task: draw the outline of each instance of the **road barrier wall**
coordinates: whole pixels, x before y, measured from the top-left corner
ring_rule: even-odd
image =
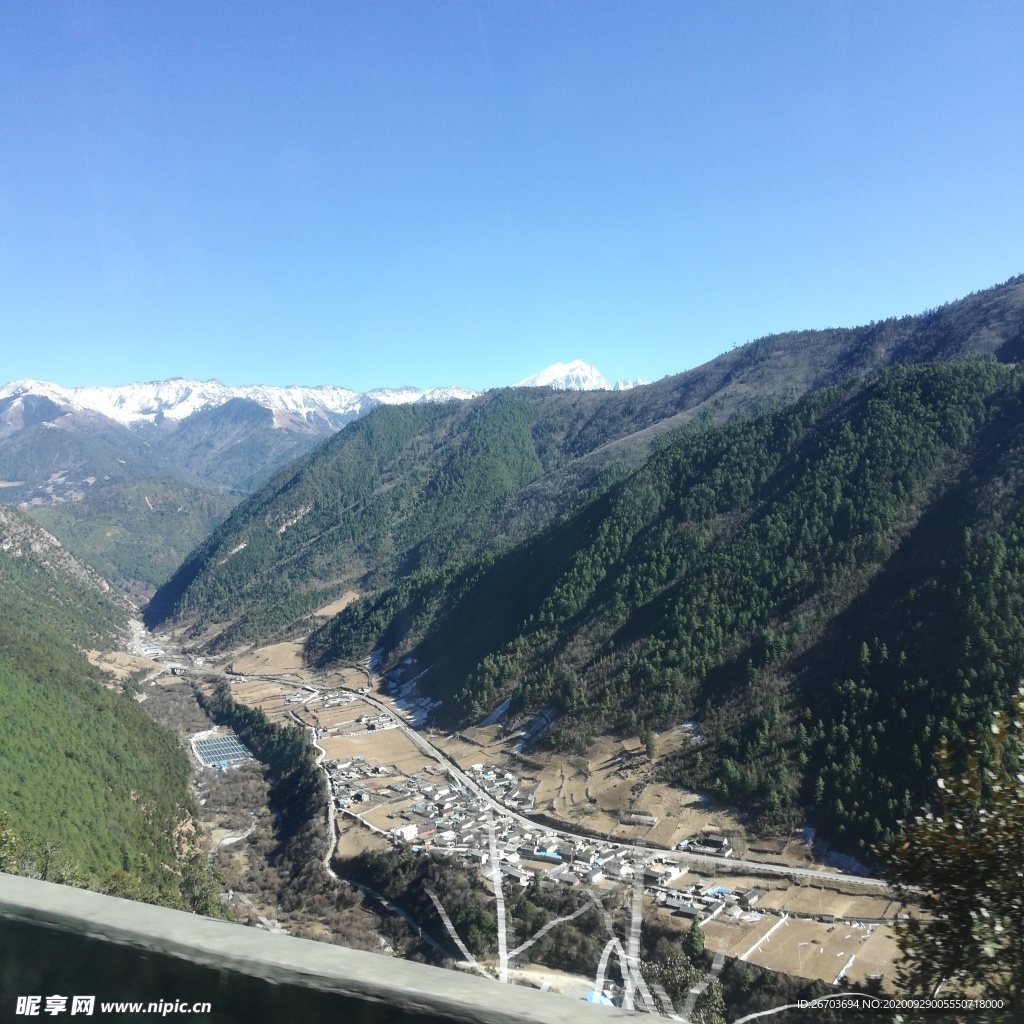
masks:
[[[635,1016],[622,1011],[379,955],[301,939],[41,881],[0,873],[0,1020],[15,1019],[18,998],[61,996],[89,996],[97,999],[93,1019],[139,1019],[126,1012],[105,1018],[99,1008],[105,1001],[153,1003],[211,1004],[210,1012],[188,1018],[219,1024],[300,1020],[307,1024],[478,1022],[482,1024],[592,1024]]]

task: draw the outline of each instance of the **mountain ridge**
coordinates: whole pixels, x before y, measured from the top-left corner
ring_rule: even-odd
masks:
[[[363,585],[376,590],[413,569],[520,542],[601,490],[612,479],[639,468],[674,433],[789,403],[801,395],[895,364],[972,357],[1010,362],[1024,349],[1024,275],[926,313],[853,328],[770,336],[725,353],[705,365],[637,389],[619,392],[515,388],[487,393],[417,425],[395,408],[375,409],[355,433],[345,430],[273,478],[269,485],[240,506],[155,597],[147,614],[157,622],[188,606],[207,625],[215,608],[201,593],[216,593],[216,615],[223,623],[237,612],[249,623],[235,637],[254,638],[261,628],[283,631],[309,613],[318,588],[348,586],[361,575]],[[470,542],[453,534],[444,515],[427,530],[426,510],[471,482],[489,496]],[[308,600],[277,599],[274,612],[261,596],[263,575],[275,585],[300,565]],[[534,467],[509,489],[507,466]],[[388,441],[388,458],[374,454],[370,437]],[[280,535],[271,526],[287,522],[299,523]],[[471,433],[482,440],[475,450],[464,445]],[[342,489],[328,494],[317,479]],[[245,541],[244,558],[230,553]],[[514,431],[498,426],[512,416]],[[245,567],[245,587],[236,576]],[[514,437],[517,451],[504,450]]]
[[[321,419],[336,429],[379,404],[390,405],[411,403],[465,400],[479,396],[482,392],[454,385],[423,388],[409,386],[372,388],[362,392],[336,385],[227,385],[215,378],[203,380],[176,377],[146,382],[137,381],[122,385],[97,385],[65,386],[37,378],[23,378],[0,385],[0,402],[35,396],[77,412],[95,412],[125,426],[162,424],[166,420],[181,421],[198,412],[220,406],[235,398],[253,401],[267,409],[299,417],[311,423]],[[549,387],[559,390],[624,390],[646,383],[640,379],[621,379],[612,387],[594,366],[578,359],[568,363],[557,362],[512,386],[521,387]]]
[[[181,378],[116,386],[67,387],[29,377],[0,386],[0,500],[13,504],[51,504],[82,499],[93,487],[128,479],[175,477],[184,483],[246,494],[259,486],[274,470],[375,408],[466,401],[478,397],[478,392],[459,387],[380,387],[361,393],[333,385],[275,387],[259,385],[233,387],[216,380],[198,381]],[[550,388],[575,389],[589,384],[571,375],[545,372]]]
[[[1024,668],[1024,380],[1020,369],[979,360],[890,367],[806,396],[792,405],[723,426],[701,425],[671,440],[638,470],[512,549],[404,576],[394,587],[357,601],[311,635],[305,647],[313,665],[363,657],[375,649],[385,672],[412,657],[424,671],[423,694],[440,701],[439,724],[461,728],[508,699],[507,730],[514,734],[542,712],[555,719],[542,741],[580,755],[597,734],[663,735],[689,720],[702,739],[681,741],[661,766],[662,776],[790,826],[807,806],[816,825],[861,856],[927,797],[930,754],[940,736],[956,744],[1005,704]]]
[[[995,518],[980,495],[1019,492],[1023,396],[1017,360],[1024,350],[1024,276],[938,309],[856,328],[769,336],[639,390],[620,392],[511,388],[430,414],[380,408],[283,471],[236,510],[149,604],[147,621],[189,627],[193,638],[214,650],[311,633],[305,652],[314,666],[382,651],[385,670],[409,656],[430,669],[425,685],[448,726],[470,722],[510,697],[513,729],[553,707],[549,741],[576,751],[598,732],[640,736],[696,719],[708,743],[664,762],[666,776],[790,825],[801,804],[819,808],[815,821],[849,848],[882,839],[925,793],[930,745],[938,734],[962,737],[1006,696],[1005,673],[1024,669],[1024,615],[1015,612],[1016,588],[1024,590],[1024,533],[1010,512]],[[364,596],[322,626],[311,613],[344,587]],[[875,771],[899,730],[907,731],[908,763],[886,765],[891,784]],[[918,596],[900,594],[900,552],[907,564],[926,567]],[[872,579],[896,581],[876,627]],[[1000,559],[999,533],[1005,586],[972,566]],[[976,535],[964,544],[939,528],[947,521]],[[1002,669],[992,652],[996,637],[1012,662]],[[979,480],[950,505],[964,473]],[[990,467],[985,452],[1010,446]]]

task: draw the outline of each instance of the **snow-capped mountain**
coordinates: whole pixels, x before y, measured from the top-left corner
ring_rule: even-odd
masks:
[[[555,390],[577,390],[581,391],[600,390],[611,390],[608,382],[596,368],[582,360],[575,360],[569,363],[558,362],[537,373],[517,383],[515,387],[549,387]]]
[[[406,404],[428,402],[462,401],[477,397],[479,393],[470,389],[455,387],[436,387],[423,390],[407,386],[399,389],[377,388],[365,393],[364,397],[385,405]]]
[[[229,386],[215,380],[197,381],[175,378],[170,380],[114,386],[63,387],[46,381],[23,379],[0,387],[0,400],[40,395],[68,412],[91,411],[126,426],[182,421],[195,413],[221,406],[235,398],[251,401],[267,409],[289,415],[275,418],[275,426],[285,426],[293,416],[310,424],[320,419],[335,430],[379,404],[401,404],[425,401],[446,401],[475,397],[476,392],[459,388],[436,388],[424,390],[416,388],[378,389],[364,394],[333,385],[276,387],[272,386]]]
[[[117,386],[67,387],[35,379],[23,379],[0,386],[0,499],[8,503],[43,504],[82,498],[93,487],[120,480],[165,475],[201,485],[249,493],[273,472],[351,422],[383,405],[459,401],[475,398],[478,393],[462,387],[378,388],[362,393],[338,386],[230,386],[216,380],[175,379]],[[607,380],[593,367],[579,360],[567,364],[557,363],[519,385],[564,390],[609,390]]]
[[[577,390],[581,391],[602,390],[624,391],[650,383],[642,378],[622,378],[611,387],[597,368],[580,359],[567,363],[558,362],[514,385],[518,387],[549,387],[555,390]]]
[[[623,378],[616,381],[612,389],[615,391],[624,391],[649,384],[651,382],[640,378]]]
[[[65,413],[94,412],[128,428],[151,423],[171,428],[196,413],[220,407],[234,399],[247,400],[275,413],[274,427],[293,427],[301,423],[335,431],[378,405],[386,405],[469,400],[479,393],[470,389],[450,386],[424,389],[413,387],[377,388],[362,393],[334,385],[276,387],[264,385],[230,386],[215,380],[198,381],[180,378],[115,386],[88,386],[66,387],[46,381],[26,378],[0,386],[0,414],[8,425],[15,425],[25,412],[24,398],[47,399]],[[598,369],[578,359],[569,363],[557,363],[519,382],[516,387],[549,387],[556,390],[613,390]],[[624,390],[647,382],[626,379],[616,382],[614,390]]]

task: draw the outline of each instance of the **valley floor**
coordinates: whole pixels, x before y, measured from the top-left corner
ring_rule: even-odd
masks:
[[[641,870],[673,868],[678,875],[644,885],[643,917],[682,937],[690,925],[668,903],[699,882],[705,890],[757,891],[758,901],[744,913],[733,903],[702,923],[708,950],[800,978],[893,985],[896,946],[891,922],[904,911],[881,882],[838,874],[817,861],[798,836],[769,841],[748,834],[742,814],[695,794],[654,781],[651,763],[638,740],[600,739],[585,758],[520,752],[516,735],[495,724],[449,735],[422,728],[415,701],[394,697],[394,687],[362,665],[317,674],[302,667],[299,644],[278,644],[220,659],[194,659],[170,635],[138,636],[134,656],[97,656],[96,661],[110,672],[148,668],[139,697],[157,719],[183,736],[211,727],[195,700],[188,679],[227,679],[236,702],[261,708],[269,720],[310,728],[329,776],[333,803],[333,851],[342,860],[398,843],[392,830],[422,820],[422,789],[451,788],[453,800],[474,797],[500,825],[502,869],[573,883],[563,865],[533,856],[530,837],[591,846]],[[196,779],[210,856],[223,871],[237,918],[323,940],[376,949],[416,945],[407,924],[367,897],[332,903],[318,894],[313,914],[281,906],[283,881],[270,863],[275,830],[265,769],[253,761],[223,772],[197,766]],[[538,965],[511,965],[519,982],[559,990],[576,997],[596,979],[579,976],[560,977]],[[673,848],[710,830],[729,836],[735,858],[695,857]],[[631,885],[629,877],[592,880],[592,889],[604,902]],[[468,852],[466,842],[429,835],[414,841],[450,855]],[[685,740],[683,734],[656,737],[656,751]],[[484,781],[486,772],[516,780],[502,789]],[[437,921],[422,923],[444,940]]]
[[[523,755],[498,724],[450,735],[412,730],[406,702],[393,699],[385,682],[360,665],[324,674],[302,669],[295,645],[279,644],[225,660],[226,671],[210,664],[203,668],[229,678],[235,701],[261,708],[271,721],[292,721],[312,730],[333,771],[332,790],[337,805],[335,851],[340,858],[394,845],[392,830],[418,818],[411,812],[420,798],[415,782],[447,783],[446,764],[471,772],[473,764],[515,773],[521,793],[533,792],[531,813],[544,815],[545,834],[562,838],[595,837],[650,860],[682,841],[713,830],[729,835],[737,859],[691,858],[688,871],[664,888],[679,890],[698,881],[727,890],[755,888],[762,896],[751,914],[721,914],[703,924],[709,950],[799,977],[819,980],[891,983],[896,947],[891,924],[901,909],[881,883],[841,875],[814,861],[810,848],[798,836],[772,841],[748,835],[742,815],[695,794],[651,780],[651,765],[639,742],[603,738],[585,758],[568,758],[547,753]],[[682,933],[690,925],[664,906],[665,892],[651,886],[644,910]],[[558,878],[559,868],[522,856],[516,867]],[[658,746],[679,742],[682,737],[669,734],[656,738]],[[621,883],[605,879],[595,884],[604,891]],[[634,822],[633,813],[656,820]]]

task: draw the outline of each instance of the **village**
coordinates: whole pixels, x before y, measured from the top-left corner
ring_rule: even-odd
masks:
[[[235,701],[262,709],[269,720],[307,728],[329,787],[334,853],[339,859],[400,846],[471,865],[491,879],[496,865],[506,886],[583,886],[602,899],[625,887],[642,894],[645,910],[682,932],[700,921],[710,950],[782,971],[837,984],[841,979],[882,981],[891,974],[895,948],[891,924],[902,909],[883,887],[833,874],[744,834],[737,818],[697,796],[648,783],[641,744],[624,739],[600,749],[575,775],[563,759],[540,760],[517,749],[521,736],[494,723],[451,735],[430,728],[428,720],[435,703],[418,693],[414,665],[379,679],[364,664],[319,676],[271,659],[281,653],[267,647],[250,659],[238,659],[227,674]]]
[[[404,666],[382,681],[382,693],[372,697],[364,675],[349,674],[331,688],[235,676],[232,688],[235,700],[260,705],[271,720],[288,720],[309,729],[329,785],[331,801],[338,817],[349,817],[383,841],[452,858],[490,873],[495,863],[510,885],[585,885],[603,888],[633,882],[638,871],[648,899],[656,906],[687,920],[710,921],[723,914],[738,920],[749,914],[762,893],[746,885],[732,889],[688,873],[686,864],[666,851],[649,850],[638,856],[635,849],[618,842],[577,837],[525,820],[535,809],[536,784],[521,777],[507,766],[481,760],[461,766],[425,757],[407,732],[422,726],[435,704],[417,693],[416,680],[403,681]],[[676,844],[679,850],[725,859],[734,853],[728,838],[706,828]],[[654,814],[631,813],[627,825],[650,829],[659,823]]]
[[[636,871],[642,871],[645,891],[654,902],[688,919],[709,920],[726,911],[738,916],[756,904],[760,894],[754,889],[741,888],[733,892],[701,878],[680,886],[687,869],[678,862],[654,855],[640,859],[612,844],[566,839],[550,829],[528,825],[510,815],[498,816],[458,780],[453,770],[434,777],[419,773],[407,777],[396,775],[394,768],[356,756],[348,760],[324,762],[336,808],[359,819],[361,823],[389,836],[392,841],[452,858],[483,869],[496,857],[500,872],[510,883],[525,887],[533,883],[545,886],[632,882]],[[516,776],[493,765],[477,763],[467,770],[485,792],[507,807],[517,807],[529,814],[533,799],[520,791]],[[383,808],[392,827],[385,829],[379,813],[374,824],[368,818]]]

